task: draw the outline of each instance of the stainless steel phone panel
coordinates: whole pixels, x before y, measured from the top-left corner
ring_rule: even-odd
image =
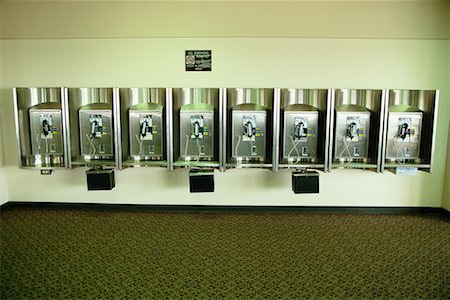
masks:
[[[80,137],[81,155],[85,157],[85,159],[113,159],[113,141],[112,118],[112,110],[79,110]]]
[[[163,137],[162,112],[155,110],[129,110],[129,131],[130,155],[133,159],[146,160],[161,160],[163,156]]]
[[[386,159],[394,161],[399,160],[414,160],[419,159],[423,112],[389,112],[388,119],[387,146],[387,150]]]
[[[309,111],[305,112],[293,111],[284,111],[283,146],[283,160],[306,159],[313,161],[317,158],[318,128],[319,115],[317,111]]]
[[[267,115],[266,111],[248,111],[236,110],[232,112],[232,157],[236,160],[257,160],[264,161],[266,157],[266,133]]]
[[[180,111],[180,160],[212,160],[214,156],[214,111],[212,110],[207,111],[195,110]]]
[[[62,124],[62,113],[60,109],[29,109],[30,125],[30,133],[32,149],[32,155],[64,155]]]
[[[336,114],[335,150],[334,158],[339,161],[358,160],[366,161],[368,158],[368,151],[370,120],[370,111],[361,112],[339,111]]]

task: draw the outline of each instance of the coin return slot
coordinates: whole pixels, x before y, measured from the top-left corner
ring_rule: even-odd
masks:
[[[409,146],[408,148],[407,146],[405,149],[405,156],[408,157],[411,155],[410,150]]]
[[[251,148],[251,155],[252,155],[256,156],[257,154],[257,149],[256,145],[253,145]]]

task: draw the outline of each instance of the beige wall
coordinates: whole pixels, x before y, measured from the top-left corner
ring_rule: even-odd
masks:
[[[181,2],[173,1],[40,1],[5,1],[5,9],[9,13],[4,15],[5,29],[4,35],[8,38],[77,38],[81,37],[100,38],[147,37],[292,37],[325,38],[333,37],[350,38],[448,38],[447,19],[448,2],[427,1],[330,1],[200,1]]]
[[[449,211],[450,211],[450,122],[449,124],[449,133],[447,149],[447,159],[445,176],[444,189],[443,195],[442,202],[441,206]],[[448,10],[448,26],[450,30],[450,10]],[[450,57],[450,40],[449,42],[448,57]],[[450,87],[450,77],[449,80],[448,84]],[[450,69],[450,60],[449,62],[449,71]]]
[[[6,143],[3,133],[4,129],[4,124],[6,117],[8,113],[4,108],[4,102],[9,100],[0,96],[0,205],[8,201],[7,182],[7,177],[6,173],[5,162],[4,143]],[[3,88],[2,84],[3,82],[3,40],[1,39],[2,35],[2,22],[0,21],[0,92]],[[4,3],[0,2],[0,19],[2,15],[3,4]]]
[[[187,170],[169,171],[149,168],[131,169],[116,172],[116,188],[110,192],[86,192],[84,168],[57,172],[49,177],[17,168],[14,130],[5,130],[3,140],[6,156],[9,197],[10,201],[51,201],[117,203],[241,205],[345,205],[386,206],[440,206],[442,201],[449,116],[449,47],[448,36],[447,15],[441,12],[449,5],[438,2],[320,2],[256,3],[210,3],[138,2],[125,3],[117,2],[5,2],[4,23],[7,38],[4,42],[4,84],[1,91],[5,128],[14,128],[10,87],[17,86],[92,86],[235,87],[364,88],[402,88],[441,89],[441,98],[437,136],[436,166],[434,174],[422,172],[412,177],[396,176],[389,172],[382,174],[359,170],[336,170],[329,174],[321,174],[321,193],[317,195],[294,195],[290,188],[290,173],[285,171],[275,174],[265,170],[229,170],[224,173],[216,173],[216,192],[212,194],[189,194]],[[183,71],[184,49],[213,49],[213,72],[188,74]],[[201,22],[194,19],[194,15],[205,16]]]

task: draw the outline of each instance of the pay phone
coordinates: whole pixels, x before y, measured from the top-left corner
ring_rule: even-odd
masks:
[[[370,111],[361,109],[360,111],[351,111],[347,110],[343,111],[336,110],[336,121],[335,150],[334,159],[341,161],[351,161],[355,160],[360,161],[366,161],[368,157],[369,127],[370,129]]]
[[[163,153],[163,139],[162,132],[163,128],[162,123],[162,110],[137,110],[129,109],[129,129],[130,151],[130,156],[136,159],[143,160],[158,160],[162,159]]]
[[[251,160],[264,161],[266,152],[266,130],[267,114],[265,110],[252,110],[247,111],[239,110],[233,110],[232,115],[233,120],[232,123],[232,155],[235,160]]]
[[[180,158],[184,160],[212,160],[214,156],[214,110],[182,110],[180,112]]]
[[[314,161],[317,156],[317,151],[318,135],[317,137],[319,116],[317,111],[286,111],[284,112],[283,158],[285,160],[303,160]]]
[[[63,155],[64,150],[63,149],[62,123],[61,110],[59,109],[46,109],[32,108],[29,110],[31,137],[32,153],[36,155]]]
[[[112,114],[111,110],[97,109],[86,109],[82,107],[79,111],[80,139],[81,155],[91,159],[109,159],[113,157],[113,142],[112,119]]]
[[[419,158],[420,144],[422,122],[423,116],[423,112],[389,112],[388,124],[387,159],[394,160],[413,160]]]

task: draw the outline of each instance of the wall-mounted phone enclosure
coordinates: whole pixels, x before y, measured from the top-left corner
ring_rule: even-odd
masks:
[[[420,141],[422,126],[423,112],[389,112],[387,139],[387,146],[386,159],[389,161],[393,161],[404,162],[409,161],[420,162]]]
[[[14,88],[13,90],[17,139],[18,147],[19,167],[24,168],[30,168],[50,171],[54,169],[67,168],[68,165],[66,151],[66,132],[65,128],[66,120],[63,110],[66,104],[62,88]]]
[[[119,168],[126,167],[148,166],[163,167],[167,166],[165,147],[166,125],[165,111],[166,103],[166,89],[162,88],[122,88],[119,90],[120,98],[120,108],[121,158]]]
[[[219,89],[205,88],[178,88],[173,90],[173,137],[174,167],[208,167],[219,168],[220,147],[220,110]]]
[[[86,160],[90,160],[113,159],[114,152],[113,145],[113,141],[112,110],[107,108],[102,104],[87,105],[79,109],[80,140],[81,156]]]
[[[329,135],[329,117],[330,93],[325,89],[281,89],[280,120],[280,139],[279,168],[312,168],[327,171],[328,163],[327,151]]]
[[[180,112],[180,160],[189,161],[194,161],[201,160],[212,161],[214,158],[214,108],[209,109],[211,110],[196,109],[192,106],[191,109],[187,108],[183,108]]]
[[[302,111],[298,112],[294,111],[284,111],[283,142],[283,161],[293,162],[306,161],[315,162],[317,158],[317,154],[318,136],[317,137],[319,116],[318,111]]]
[[[69,88],[67,92],[68,96],[69,112],[71,166],[116,166],[116,156],[115,145],[116,139],[114,127],[113,92],[112,88]]]
[[[332,119],[332,123],[330,134],[332,143],[329,152],[331,168],[356,168],[373,169],[380,173],[381,169],[382,143],[383,132],[384,96],[383,90],[359,90],[339,89],[334,91],[332,102],[335,112],[330,114]]]
[[[255,106],[252,110],[234,110],[232,113],[233,124],[232,122],[232,151],[232,159],[238,161],[257,161],[264,163],[266,156],[266,142],[267,138],[266,134],[267,120],[267,112],[264,110],[259,110]]]
[[[434,158],[435,133],[436,125],[439,91],[431,90],[390,90],[387,94],[387,98],[385,112],[385,127],[383,156],[383,168],[394,169],[398,167],[411,167],[431,172]]]
[[[341,162],[351,162],[353,161],[368,162],[368,154],[370,131],[370,111],[363,108],[355,106],[356,107],[340,107],[336,108],[335,139],[335,144],[334,160]]]
[[[42,155],[46,156],[53,155],[57,155],[64,156],[64,151],[62,117],[62,110],[57,108],[49,108],[55,105],[47,105],[37,105],[29,110],[32,153],[35,155]]]
[[[265,168],[272,167],[273,123],[272,109],[274,104],[274,90],[270,89],[260,89],[239,88],[235,89],[227,89],[227,109],[225,119],[227,125],[225,129],[227,138],[226,143],[226,166],[229,168],[238,167],[248,167]]]

